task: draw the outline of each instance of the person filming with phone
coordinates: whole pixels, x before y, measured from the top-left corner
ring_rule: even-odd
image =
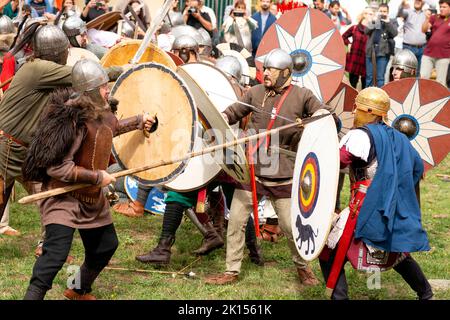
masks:
[[[229,15],[225,21],[222,27],[224,32],[224,38],[225,42],[230,43],[235,43],[241,46],[246,48],[250,52],[252,52],[251,32],[257,28],[257,21],[247,15],[246,2],[243,0],[239,0],[235,2],[234,6]]]
[[[87,22],[87,23],[104,14],[105,13],[109,12],[109,8],[107,4],[110,0],[87,0],[86,5],[81,15],[81,19]]]

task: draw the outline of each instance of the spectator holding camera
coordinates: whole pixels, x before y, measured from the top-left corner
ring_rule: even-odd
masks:
[[[27,0],[24,2],[36,11],[39,17],[46,16],[46,14],[53,14],[55,13],[55,9],[53,6],[53,1],[51,0]]]
[[[251,33],[257,26],[257,22],[253,19],[247,15],[246,5],[245,0],[239,0],[235,2],[234,7],[231,11],[230,14],[223,24],[224,40],[229,43],[235,43],[241,46],[246,48],[250,52],[252,52]]]
[[[396,21],[389,19],[389,8],[387,4],[380,4],[376,17],[371,19],[366,26],[365,31],[369,38],[366,45],[366,87],[373,86],[382,87],[385,82],[385,75],[386,69],[390,56],[394,54],[395,47],[395,43],[393,39],[398,33],[397,29],[398,27]]]
[[[450,23],[449,19],[450,13],[450,0],[440,0],[439,2],[440,14],[431,15],[429,12],[427,15],[425,21],[422,26],[422,30],[424,33],[431,29],[431,36],[424,50],[420,72],[422,78],[429,79],[433,68],[436,68],[436,80],[445,86],[447,81],[447,76],[450,60]]]
[[[81,15],[81,19],[87,22],[87,23],[91,21],[109,11],[109,8],[107,4],[108,0],[87,0],[86,5]]]
[[[201,12],[201,1],[197,0],[188,0],[187,5],[183,12],[183,17],[186,24],[191,26],[197,29],[204,28],[209,34],[211,38],[213,35],[212,30],[213,32],[213,26],[211,20],[211,18],[209,14],[205,12]]]
[[[329,7],[328,11],[325,12],[335,25],[338,31],[339,30],[340,30],[342,25],[343,26],[350,25],[352,21],[350,16],[345,8],[341,8],[339,1],[331,1]],[[345,14],[345,18],[343,14],[343,12]]]

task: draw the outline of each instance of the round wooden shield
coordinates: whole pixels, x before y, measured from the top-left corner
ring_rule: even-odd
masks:
[[[90,21],[86,24],[87,29],[92,29],[90,28],[101,30],[108,31],[114,27],[121,18],[121,11],[112,11],[105,13]]]
[[[291,212],[292,232],[297,249],[301,257],[307,261],[315,259],[320,253],[326,243],[331,226],[335,205],[338,184],[339,170],[339,144],[336,132],[336,126],[332,117],[328,116],[310,123],[305,126],[298,148],[295,165],[291,198]],[[318,110],[314,116],[329,112],[325,110]]]
[[[262,70],[264,59],[269,52],[276,48],[280,48],[289,53],[298,63],[294,63],[293,78],[293,83],[311,90],[319,100],[326,102],[333,96],[341,82],[344,73],[346,50],[341,35],[329,18],[323,13],[317,9],[298,8],[285,13],[269,28],[262,39],[257,51],[255,60],[258,70]]]
[[[142,40],[135,40],[131,39],[129,40],[123,40],[119,43],[109,49],[100,61],[100,62],[103,67],[118,66],[122,66],[130,63],[131,59],[134,57],[142,42]],[[139,63],[150,62],[158,63],[164,65],[172,70],[176,70],[176,64],[172,59],[166,52],[150,42],[139,62]]]
[[[388,114],[389,124],[393,126],[400,120],[406,120],[413,129],[410,139],[413,146],[417,150],[424,162],[425,171],[435,166],[446,157],[450,150],[450,101],[449,90],[438,82],[432,80],[408,78],[391,82],[382,87],[390,96],[391,106],[390,110]]]
[[[327,103],[330,106],[334,108],[334,111],[339,118],[340,125],[341,129],[339,133],[340,137],[344,136],[353,126],[354,115],[352,114],[355,99],[358,94],[358,91],[349,85],[342,82],[338,88],[335,94]]]
[[[234,89],[228,80],[227,76],[218,69],[213,66],[203,63],[192,63],[183,65],[183,69],[189,73],[189,74],[208,95],[211,101],[220,112],[223,112],[232,102],[237,100]],[[191,159],[183,173],[165,186],[170,189],[182,192],[194,190],[206,185],[220,172],[221,168],[215,161],[211,154],[205,154],[205,155]],[[203,142],[204,130],[199,122],[199,133],[194,144],[194,151],[199,151],[207,145]],[[233,129],[237,130],[239,125],[234,125]],[[197,106],[203,101],[197,101]],[[195,95],[193,99],[198,99]]]
[[[208,146],[217,145],[234,141],[236,137],[233,129],[229,126],[207,94],[185,68],[186,64],[178,67],[177,72],[184,80],[187,84],[194,96],[198,109],[199,120],[205,130],[204,140]],[[236,146],[225,148],[220,152],[215,152],[213,156],[215,160],[225,172],[237,181],[247,185],[250,181],[250,177],[248,165],[243,147],[237,144]]]
[[[71,66],[75,65],[76,62],[83,59],[88,59],[92,60],[96,62],[100,62],[98,58],[95,54],[88,50],[81,48],[75,47],[71,47],[70,49],[69,47],[69,52],[67,61],[66,65]]]
[[[251,53],[245,48],[237,44],[233,43],[223,43],[219,44],[215,47],[219,50],[220,55],[227,56],[229,55],[237,58],[241,64],[244,81],[243,81],[247,86],[250,82],[250,80],[256,80],[256,68],[255,61]]]
[[[146,202],[144,206],[144,211],[152,214],[159,215],[163,215],[165,211],[166,203],[165,205],[165,200],[167,193],[162,191],[157,186],[151,189],[148,195]],[[138,190],[139,185],[137,180],[130,176],[126,176],[124,184],[125,184],[125,190],[129,198],[133,201],[137,200]]]
[[[166,51],[166,54],[170,56],[170,57],[176,65],[176,66],[183,65],[184,63],[184,62],[180,57],[169,51]]]
[[[158,124],[156,130],[147,136],[141,131],[133,131],[116,137],[113,142],[113,154],[122,168],[135,168],[151,164],[161,160],[167,161],[185,156],[188,153],[192,152],[195,138],[197,134],[197,113],[195,104],[190,91],[183,80],[171,70],[163,65],[152,63],[145,63],[137,65],[123,73],[118,79],[112,88],[111,95],[120,101],[117,115],[117,119],[124,119],[144,112],[157,117]],[[136,174],[142,184],[153,186],[166,183],[172,180],[185,169],[188,160],[156,168]]]

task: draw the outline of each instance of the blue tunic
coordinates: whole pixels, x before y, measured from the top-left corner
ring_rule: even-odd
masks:
[[[425,251],[430,249],[426,232],[422,229],[421,218],[421,213],[415,191],[415,186],[422,176],[423,170],[423,164],[422,160],[405,135],[394,129],[383,124],[371,124],[367,126],[372,136],[378,163],[377,171],[369,188],[358,218],[354,237],[370,245],[389,252],[408,252]]]

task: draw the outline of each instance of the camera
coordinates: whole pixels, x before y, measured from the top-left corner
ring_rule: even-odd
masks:
[[[197,13],[197,11],[198,11],[196,7],[191,7],[188,9],[188,13],[190,14]]]
[[[245,13],[244,11],[234,11],[234,13],[233,13],[235,17],[243,17]]]

